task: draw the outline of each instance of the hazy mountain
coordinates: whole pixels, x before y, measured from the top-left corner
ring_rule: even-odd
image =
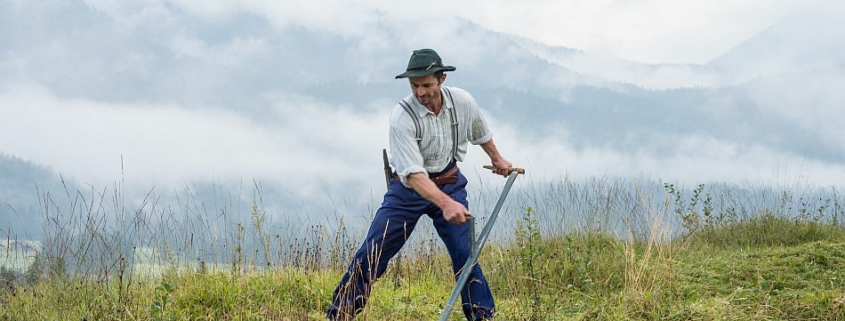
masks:
[[[707,66],[741,79],[766,76],[781,77],[786,76],[781,74],[802,70],[835,67],[845,65],[845,28],[842,28],[841,17],[842,11],[835,8],[819,8],[809,11],[798,12],[776,23],[708,63]]]
[[[42,200],[48,191],[59,192],[62,184],[59,176],[48,167],[42,166],[14,156],[0,153],[0,227],[2,227],[2,238],[23,239],[28,239],[32,236],[38,236],[42,235],[41,223],[44,215]],[[71,188],[75,187],[71,180]],[[11,231],[11,235],[7,235]]]

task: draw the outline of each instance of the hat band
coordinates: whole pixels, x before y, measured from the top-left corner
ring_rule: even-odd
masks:
[[[426,66],[422,66],[405,69],[408,71],[427,70],[431,69],[433,67],[443,67],[443,65],[437,61],[433,61],[433,62]]]

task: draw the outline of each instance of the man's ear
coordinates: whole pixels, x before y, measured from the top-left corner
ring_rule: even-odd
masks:
[[[447,75],[446,73],[443,73],[440,78],[439,81],[440,84],[444,83],[446,79]]]

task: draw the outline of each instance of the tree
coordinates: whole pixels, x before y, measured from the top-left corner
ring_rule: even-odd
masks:
[[[42,256],[40,252],[37,252],[34,260],[27,269],[23,276],[23,279],[27,284],[32,285],[40,282],[43,276],[43,260]]]
[[[66,263],[64,258],[60,256],[55,256],[49,266],[49,275],[51,278],[64,279],[68,276]]]
[[[17,275],[14,270],[3,265],[4,266],[0,266],[0,285],[2,285],[2,291],[0,291],[0,294],[4,294],[15,295],[15,282]]]
[[[14,282],[17,278],[17,274],[14,270],[3,265],[4,266],[0,266],[0,283],[6,284],[6,283],[10,282]]]

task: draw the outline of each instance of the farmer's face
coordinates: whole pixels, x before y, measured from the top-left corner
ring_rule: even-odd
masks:
[[[427,107],[433,108],[441,107],[434,105],[440,102],[441,84],[446,79],[446,74],[443,74],[439,79],[434,75],[430,75],[423,77],[419,77],[409,78],[411,88],[414,95],[421,104]]]

